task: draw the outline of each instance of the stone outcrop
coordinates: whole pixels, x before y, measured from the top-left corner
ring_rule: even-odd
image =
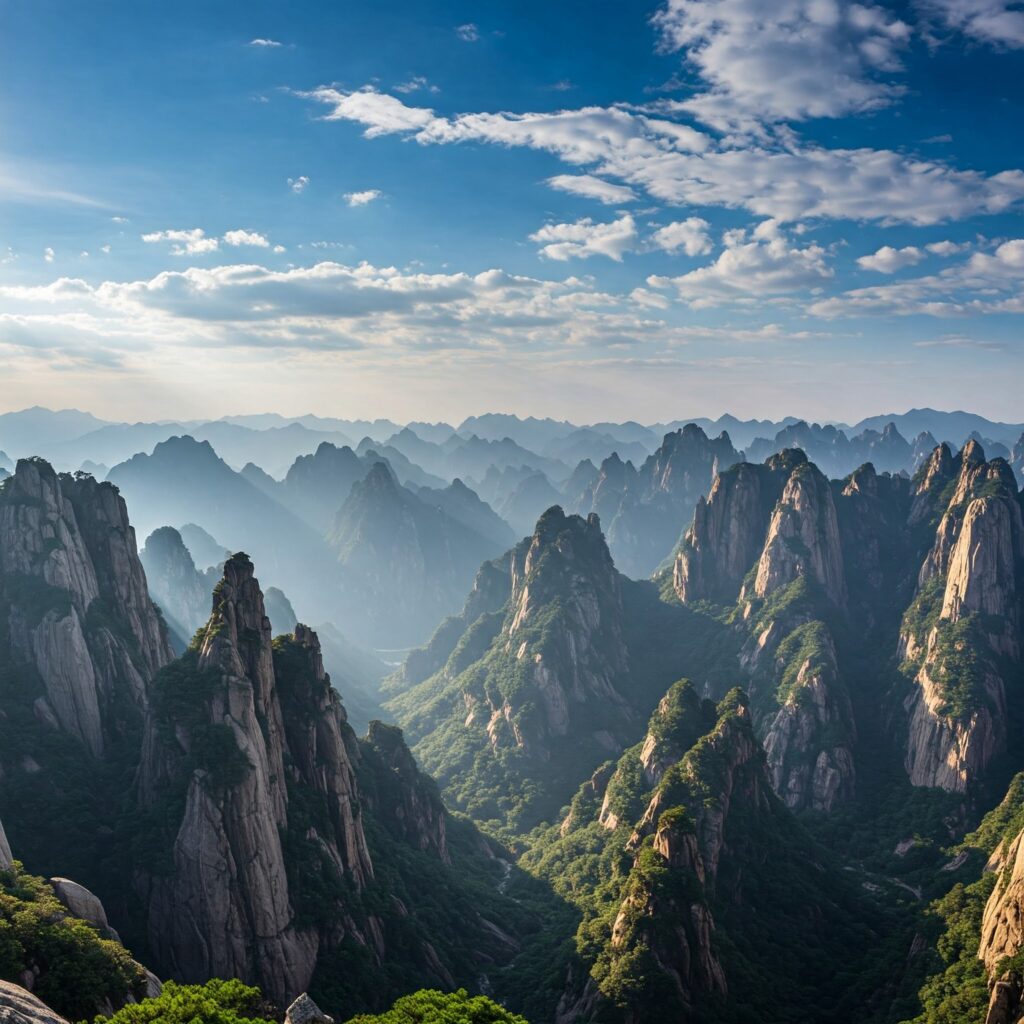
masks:
[[[149,906],[149,940],[160,964],[170,975],[189,981],[219,975],[258,982],[272,998],[284,1001],[307,988],[316,960],[320,935],[296,925],[281,837],[288,828],[289,778],[320,794],[331,816],[331,831],[306,837],[326,848],[335,864],[359,887],[372,873],[354,797],[354,773],[343,733],[346,725],[323,669],[314,633],[298,628],[288,655],[287,680],[277,680],[269,624],[250,560],[237,554],[225,563],[225,574],[214,595],[213,612],[191,670],[194,706],[182,708],[165,688],[183,685],[180,677],[157,681],[154,708],[147,725],[147,758],[140,775],[140,793],[149,804],[173,785],[185,785],[185,811],[173,842],[173,872],[169,875],[152,874],[139,882]],[[281,704],[290,707],[286,728]]]
[[[6,870],[10,868],[13,862],[12,852],[4,830],[2,822],[0,822],[0,870]]]
[[[162,527],[150,534],[139,556],[145,569],[150,594],[161,610],[165,618],[180,640],[187,643],[208,618],[211,592],[221,573],[220,565],[203,572],[199,571],[179,532],[171,527]]]
[[[726,604],[737,602],[736,627],[745,637],[739,657],[759,709],[755,724],[767,751],[770,775],[777,792],[793,810],[827,810],[853,795],[855,727],[851,703],[840,673],[831,629],[825,620],[846,616],[848,601],[843,539],[838,508],[840,502],[858,506],[846,519],[856,525],[856,558],[879,566],[882,561],[878,539],[886,524],[875,512],[880,490],[890,490],[891,478],[879,479],[870,465],[855,473],[838,494],[800,450],[788,450],[772,456],[763,465],[739,464],[717,477],[708,501],[699,503],[694,518],[677,555],[673,571],[673,588],[683,604],[704,601]]]
[[[106,938],[120,941],[119,937],[109,923],[105,909],[100,899],[85,887],[70,879],[59,877],[50,878],[50,883],[58,900],[64,905],[72,916],[85,921],[91,925]]]
[[[582,514],[596,513],[605,525],[608,545],[620,570],[630,577],[647,577],[668,557],[678,542],[683,525],[690,520],[696,505],[710,490],[717,474],[742,459],[725,432],[712,440],[696,424],[665,434],[661,445],[638,469],[614,453],[603,461],[596,477],[581,490],[577,481],[566,488],[567,496],[571,496],[570,508]]]
[[[576,730],[576,719],[589,705],[599,704],[609,725],[622,729],[632,717],[628,703],[618,688],[628,676],[628,658],[621,631],[622,607],[619,582],[595,514],[588,517],[566,516],[557,505],[543,515],[529,544],[515,549],[511,561],[511,591],[504,624],[496,641],[525,685],[520,693],[496,699],[494,693],[467,694],[468,723],[485,724],[492,746],[514,744],[541,761],[550,759],[553,744]],[[527,727],[518,721],[519,711],[528,700],[537,708]],[[557,608],[558,628],[544,628],[547,619]]]
[[[1019,664],[1022,611],[1021,567],[1024,562],[1024,523],[1014,477],[1003,459],[986,461],[979,443],[970,440],[954,459],[945,445],[936,450],[918,477],[911,518],[919,523],[937,522],[933,542],[920,568],[915,604],[905,618],[900,638],[900,656],[913,685],[904,702],[909,724],[905,767],[913,784],[964,792],[1005,748],[1009,698],[1005,678],[1008,667]]]
[[[625,888],[625,896],[612,925],[608,949],[612,976],[616,959],[650,955],[646,985],[668,985],[674,1003],[672,1019],[687,1019],[698,1000],[727,995],[727,975],[716,951],[714,905],[738,898],[737,891],[718,892],[718,880],[724,861],[736,854],[739,823],[781,811],[766,773],[763,752],[755,736],[744,696],[734,691],[719,708],[719,718],[701,739],[668,730],[662,709],[654,715],[644,750],[662,749],[661,776],[626,849],[636,860]],[[674,689],[671,699],[679,711],[671,720],[701,731],[703,711],[687,700],[686,691]],[[667,868],[674,883],[661,886],[646,870],[642,853],[649,843],[655,862]],[[625,1020],[645,1021],[643,1003],[653,997],[631,992]],[[594,1000],[592,979],[577,1002],[578,1006]],[[678,758],[670,765],[665,741],[677,744]]]
[[[446,812],[435,783],[420,772],[399,728],[372,720],[363,747],[363,796],[377,820],[382,822],[397,839],[415,848],[434,853],[443,863],[450,863],[446,834]]]
[[[836,510],[827,480],[813,465],[806,463],[794,469],[772,514],[753,584],[753,593],[762,599],[801,577],[813,580],[836,606],[843,606],[847,598]]]
[[[334,1019],[323,1013],[314,1001],[304,992],[288,1007],[285,1017],[285,1024],[334,1024]]]
[[[4,626],[14,661],[36,674],[43,690],[38,715],[79,740],[93,756],[100,756],[110,742],[126,709],[145,710],[147,680],[173,657],[166,629],[151,601],[125,505],[116,488],[84,475],[56,474],[46,462],[37,459],[19,461],[16,471],[0,493],[0,591],[3,597]]]
[[[67,1020],[54,1012],[29,991],[11,982],[0,980],[0,1024],[68,1024]]]
[[[850,699],[840,680],[834,645],[826,629],[821,626],[821,635],[814,638],[814,653],[799,658],[791,692],[779,710],[765,722],[763,742],[773,788],[791,809],[828,812],[838,803],[853,797],[855,775],[854,754],[856,731]]]

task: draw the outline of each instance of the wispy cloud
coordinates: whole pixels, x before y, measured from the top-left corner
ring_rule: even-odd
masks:
[[[394,91],[404,94],[408,94],[421,91],[424,91],[436,94],[440,92],[439,87],[431,83],[425,76],[420,75],[416,75],[403,82],[394,86]]]
[[[257,48],[279,48],[283,46],[282,42],[268,38],[255,38],[250,41],[248,45]]]
[[[343,197],[350,207],[357,207],[367,205],[382,197],[383,193],[377,189],[368,189],[366,190],[356,191],[345,193]]]
[[[746,209],[753,214],[782,221],[823,218],[929,225],[986,213],[1001,213],[1021,204],[1024,199],[1024,170],[1012,169],[989,175],[907,156],[896,151],[865,148],[827,149],[785,132],[759,141],[732,137],[721,139],[669,118],[682,112],[676,101],[664,101],[655,108],[595,107],[536,113],[468,113],[444,118],[428,108],[410,106],[369,86],[351,93],[325,86],[301,95],[330,107],[325,119],[361,123],[366,138],[402,133],[427,146],[474,141],[550,152],[575,169],[590,165],[597,176],[645,191],[656,201],[669,204]]]
[[[299,194],[303,192],[309,184],[310,180],[308,176],[301,175],[295,178],[288,178],[287,182],[292,192]]]
[[[468,42],[475,42],[479,40],[480,36],[478,26],[474,23],[466,23],[456,27],[455,31],[457,36],[463,41]]]
[[[594,199],[606,205],[616,205],[636,200],[636,194],[630,187],[613,183],[589,174],[574,175],[570,174],[561,174],[547,179],[547,184],[555,189],[582,197]]]

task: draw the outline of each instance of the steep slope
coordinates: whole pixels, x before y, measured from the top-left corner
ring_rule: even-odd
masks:
[[[139,554],[145,571],[150,595],[159,607],[178,642],[178,649],[182,650],[198,628],[206,622],[209,611],[210,595],[221,574],[221,566],[213,566],[202,573],[198,570],[178,531],[171,527],[162,527],[151,533]]]
[[[421,642],[447,614],[455,609],[469,585],[478,564],[500,551],[500,547],[446,513],[442,508],[428,505],[396,482],[388,466],[376,462],[365,479],[356,484],[339,512],[328,540],[338,563],[341,589],[341,618],[354,633],[379,648],[399,648]]]
[[[360,457],[348,446],[339,448],[325,442],[312,454],[299,457],[291,466],[282,483],[281,490],[289,506],[321,533],[326,534],[355,483],[365,477],[372,463]]]
[[[431,781],[420,775],[398,731],[376,724],[364,744],[356,739],[324,668],[317,635],[303,625],[273,641],[262,594],[247,555],[229,558],[214,596],[213,615],[186,656],[165,668],[155,679],[136,791],[148,833],[135,841],[149,855],[135,866],[135,884],[147,910],[149,941],[156,962],[172,977],[195,982],[214,975],[254,981],[282,1005],[311,986],[322,1005],[378,1006],[394,994],[398,977],[451,988],[485,964],[510,957],[516,941],[480,915],[496,897],[471,902],[467,891],[492,855],[479,838],[451,825]],[[409,894],[415,877],[433,876],[433,890]],[[438,912],[433,900],[444,891],[451,905]]]
[[[909,722],[906,768],[913,783],[963,792],[971,782],[983,776],[995,758],[1007,749],[1007,727],[1019,708],[1024,547],[1024,523],[1014,475],[1003,459],[986,461],[980,445],[972,441],[953,459],[945,446],[938,448],[916,479],[915,516],[923,526],[939,517],[932,545],[919,572],[917,597],[904,618],[900,639],[901,670],[914,680],[905,701]]]
[[[303,607],[333,608],[335,589],[327,547],[315,530],[229,467],[209,444],[186,436],[172,438],[156,446],[151,455],[137,455],[112,469],[107,479],[118,486],[128,504],[134,525],[146,535],[165,523],[196,523],[235,550],[249,550],[264,568],[264,573]]]
[[[853,754],[856,732],[850,699],[839,668],[833,632],[846,621],[848,595],[836,495],[824,477],[799,449],[770,457],[764,465],[741,464],[718,476],[707,501],[698,503],[693,522],[677,554],[673,570],[674,591],[683,604],[736,604],[728,616],[744,642],[739,662],[749,676],[755,725],[764,742],[773,784],[790,808],[828,810],[853,794],[855,773]],[[872,470],[850,480],[839,498],[875,489],[877,478]],[[870,533],[869,520],[854,517]]]
[[[686,610],[658,602],[652,583],[634,583],[615,571],[596,517],[567,516],[557,505],[542,515],[533,534],[504,557],[482,567],[461,615],[443,622],[429,645],[411,653],[401,671],[385,685],[394,696],[387,704],[414,743],[414,753],[438,779],[449,802],[481,819],[499,819],[520,830],[555,814],[581,779],[638,737],[643,721],[682,662],[697,668],[693,647],[701,648]]]
[[[498,550],[505,550],[515,543],[517,538],[511,527],[485,502],[457,477],[449,487],[441,489],[422,487],[416,493],[420,500],[426,504],[439,509],[447,515],[495,545]]]
[[[0,646],[5,656],[5,673],[13,673],[7,686],[20,692],[39,718],[77,740],[96,758],[129,727],[127,721],[145,709],[147,680],[172,657],[165,627],[148,596],[145,574],[136,552],[135,535],[116,487],[82,476],[58,475],[42,460],[20,460],[14,475],[0,485]]]
[[[712,440],[695,424],[665,435],[660,447],[645,460],[639,470],[616,453],[605,459],[591,488],[578,497],[574,510],[584,514],[595,511],[606,525],[609,546],[619,570],[635,578],[648,577],[672,552],[699,499],[708,493],[717,473],[740,460],[726,433]]]
[[[561,1022],[722,1021],[859,1020],[828,978],[826,963],[861,959],[857,945],[866,915],[853,886],[843,879],[774,795],[743,693],[733,690],[718,706],[700,699],[689,681],[674,683],[653,714],[646,737],[580,788],[563,823],[535,836],[522,862],[578,906],[584,915],[575,938],[575,955],[564,968],[565,985],[555,1018]],[[778,968],[792,957],[800,959],[799,980]]]

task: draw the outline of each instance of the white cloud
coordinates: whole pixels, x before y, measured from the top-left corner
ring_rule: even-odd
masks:
[[[308,176],[302,175],[295,178],[288,178],[287,183],[293,193],[301,194],[309,184],[310,180]]]
[[[971,244],[967,242],[961,243],[955,243],[949,240],[943,240],[936,242],[927,244],[925,247],[927,251],[935,255],[946,257],[967,251],[971,248]]]
[[[54,251],[52,247],[45,247],[43,257],[45,262],[50,263],[54,262],[55,256]]]
[[[213,252],[219,249],[219,240],[214,237],[207,237],[202,228],[165,230],[147,233],[141,236],[142,241],[151,244],[167,241],[172,243],[171,254],[176,255],[194,255]]]
[[[674,287],[680,297],[695,309],[735,303],[743,304],[768,297],[818,289],[834,275],[826,262],[826,251],[813,242],[802,248],[792,245],[777,222],[767,219],[749,233],[743,229],[726,232],[723,251],[713,263],[677,277],[653,277],[648,279],[652,287]]]
[[[991,253],[976,252],[963,262],[935,274],[887,285],[856,289],[814,303],[809,310],[815,316],[830,317],[865,315],[924,315],[940,317],[993,313],[1024,313],[1024,238],[1003,242]]]
[[[286,247],[278,244],[279,245],[274,245],[272,251],[276,254],[280,254],[286,252]]]
[[[886,274],[890,274],[906,267],[915,265],[925,259],[925,254],[918,248],[914,246],[908,246],[898,249],[891,246],[883,246],[872,254],[859,257],[856,261],[862,268]]]
[[[469,113],[446,118],[367,88],[351,94],[322,87],[304,96],[331,107],[325,119],[351,121],[363,125],[366,138],[402,133],[425,145],[474,141],[551,152],[573,167],[590,165],[601,178],[613,178],[666,204],[741,208],[759,216],[785,221],[822,217],[930,225],[981,214],[1003,212],[1024,200],[1024,172],[1012,169],[991,175],[915,158],[891,150],[831,149],[803,142],[790,133],[778,132],[765,141],[718,139],[684,124],[652,116],[653,110],[592,107],[543,113]],[[660,105],[660,113],[680,113],[679,104]]]
[[[529,236],[530,240],[541,244],[540,254],[550,259],[563,261],[575,258],[585,259],[595,255],[602,255],[619,262],[624,254],[635,249],[639,238],[633,216],[625,215],[614,221],[606,223],[596,223],[590,218],[585,218],[572,223],[549,224]]]
[[[415,75],[406,81],[394,86],[395,91],[403,94],[407,94],[419,91],[427,91],[431,93],[439,93],[440,89],[429,81],[425,76],[419,75]]]
[[[944,28],[956,31],[976,40],[999,47],[1014,48],[1024,48],[1024,13],[1018,0],[919,0],[919,5],[925,15],[938,20]]]
[[[547,184],[554,189],[587,198],[595,199],[606,205],[615,205],[636,200],[636,193],[629,187],[609,182],[589,174],[561,174],[547,179]]]
[[[129,219],[125,217],[121,216],[112,216],[111,219],[114,223],[120,224],[124,224],[129,223]]]
[[[105,254],[109,254],[111,251],[111,244],[106,244],[100,247],[101,251]]]
[[[480,349],[489,353],[543,351],[584,346],[603,348],[631,346],[643,340],[672,345],[675,334],[660,315],[665,304],[657,297],[608,294],[579,279],[540,280],[495,269],[472,275],[464,273],[432,274],[414,270],[324,262],[278,272],[259,265],[234,265],[163,272],[150,279],[94,285],[67,277],[39,287],[0,285],[4,308],[53,338],[61,338],[61,328],[88,318],[93,333],[144,339],[148,346],[228,346],[260,349],[287,348],[312,351],[378,350],[383,353]]]
[[[478,26],[474,23],[468,23],[458,26],[455,30],[456,34],[462,41],[469,42],[475,42],[479,40],[479,31]]]
[[[712,246],[708,231],[708,222],[700,218],[690,217],[683,221],[673,222],[658,229],[652,236],[652,242],[655,247],[673,253],[681,249],[689,256],[703,255],[711,251]]]
[[[226,232],[223,236],[223,242],[232,247],[248,246],[262,248],[269,248],[270,244],[269,240],[261,234],[241,229],[237,229]]]
[[[345,193],[343,197],[350,207],[357,207],[366,205],[378,199],[382,196],[382,192],[377,189],[369,189],[365,190]]]
[[[835,117],[877,108],[891,102],[903,89],[887,79],[901,69],[900,54],[912,35],[910,27],[880,6],[848,0],[668,0],[654,19],[661,30],[666,48],[683,51],[689,64],[706,81],[709,90],[684,105],[707,123],[728,128],[750,122],[805,119],[812,117]]]
[[[248,45],[259,48],[280,48],[283,44],[279,41],[267,38],[255,38],[250,41]]]

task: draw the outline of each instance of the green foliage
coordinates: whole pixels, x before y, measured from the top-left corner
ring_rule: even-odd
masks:
[[[346,1024],[527,1024],[526,1019],[505,1009],[485,996],[470,996],[464,988],[455,992],[446,994],[436,990],[425,990],[400,998],[390,1010],[378,1015],[359,1015],[349,1020]]]
[[[145,973],[120,944],[101,937],[91,925],[69,916],[44,879],[28,875],[16,864],[12,870],[0,873],[0,978],[20,983],[20,975],[27,970],[39,969],[40,973],[34,988],[35,994],[57,1012],[74,1019],[93,1016],[106,1001],[121,1002],[129,995],[140,996],[145,986]]]
[[[109,1017],[97,1016],[94,1024],[274,1024],[274,1016],[257,988],[247,986],[235,979],[229,980],[213,979],[202,985],[182,985],[172,982],[166,982],[159,997],[145,999],[138,1004],[126,1006]]]

